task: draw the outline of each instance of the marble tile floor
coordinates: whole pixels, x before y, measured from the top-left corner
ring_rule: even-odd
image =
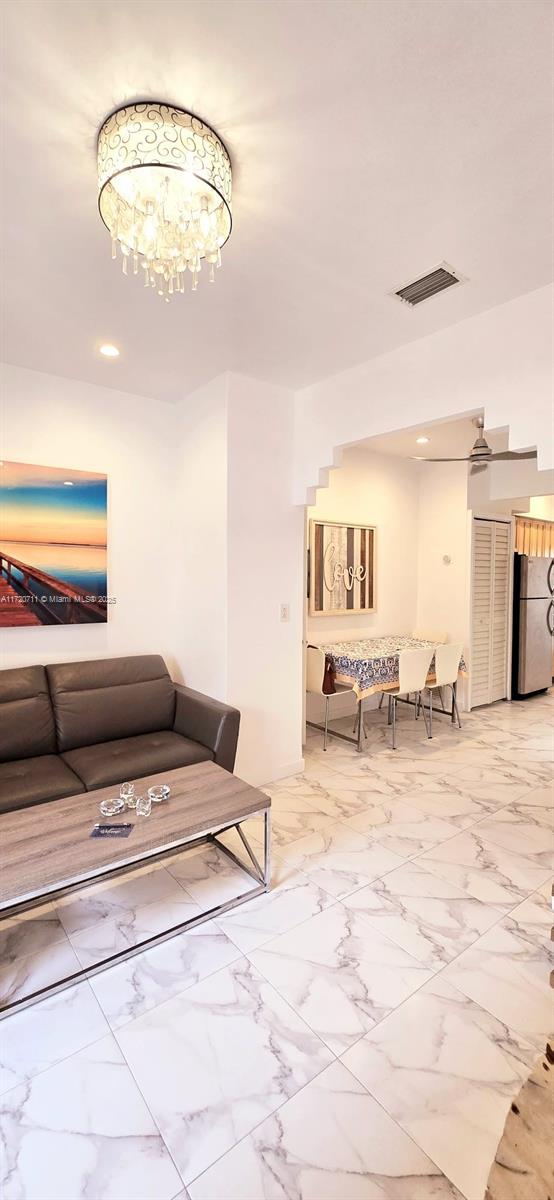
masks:
[[[540,696],[524,703],[500,704],[464,716],[461,732],[440,718],[429,742],[409,709],[399,715],[398,752],[390,751],[385,713],[370,713],[363,755],[335,738],[323,753],[321,734],[309,732],[304,774],[270,786],[274,818],[274,870],[272,892],[0,1022],[0,1089],[1,1195],[9,1200],[481,1200],[508,1109],[554,1024],[549,974],[552,967],[553,698]],[[170,866],[140,870],[116,884],[102,884],[1,927],[0,986],[4,994],[19,995],[77,960],[85,964],[168,924],[247,890],[249,877],[212,846],[173,859]],[[350,731],[350,717],[335,726]]]

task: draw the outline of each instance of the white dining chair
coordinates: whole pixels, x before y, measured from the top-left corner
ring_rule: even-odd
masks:
[[[423,627],[417,627],[412,634],[412,638],[425,642],[431,642],[434,644],[445,643],[449,635],[445,632],[433,630]],[[382,707],[385,693],[382,693],[379,703],[379,709],[383,708]],[[442,702],[442,694],[441,699]]]
[[[457,719],[458,727],[461,728],[461,724],[456,696],[458,672],[463,648],[463,643],[437,645],[435,652],[435,684],[428,685],[429,697],[429,714],[430,732],[428,736],[432,737],[433,694],[435,690],[439,691],[444,712],[444,704],[442,700],[442,687],[450,687],[452,692],[452,704],[451,715],[452,723]]]
[[[306,652],[306,692],[325,697],[324,743],[323,748],[326,752],[327,747],[329,715],[329,703],[333,695],[354,690],[346,685],[335,684],[336,689],[335,693],[327,694],[323,690],[326,657],[324,651],[318,647],[308,646]],[[313,727],[321,728],[312,722],[306,722]]]
[[[392,727],[392,748],[396,750],[396,710],[397,704],[405,694],[415,693],[416,717],[420,706],[424,716],[427,735],[431,736],[422,699],[422,694],[427,686],[427,677],[435,649],[434,645],[420,648],[402,651],[399,656],[399,686],[393,691],[388,691],[388,722]]]

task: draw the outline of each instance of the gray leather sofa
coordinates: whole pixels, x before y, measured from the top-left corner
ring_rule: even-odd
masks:
[[[148,655],[29,667],[0,671],[0,812],[15,809],[207,760],[212,760],[231,772],[234,766],[240,719],[239,711],[172,681],[161,656]]]

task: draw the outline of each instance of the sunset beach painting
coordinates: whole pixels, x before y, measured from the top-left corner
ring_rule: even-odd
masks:
[[[107,476],[101,474],[3,461],[0,465],[0,627],[105,622],[107,618]]]

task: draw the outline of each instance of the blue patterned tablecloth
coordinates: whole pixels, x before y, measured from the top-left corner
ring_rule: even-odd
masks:
[[[319,646],[333,661],[338,683],[351,684],[358,699],[363,699],[378,691],[394,689],[399,684],[399,655],[403,650],[420,648],[436,644],[409,636],[392,635],[384,637],[377,637],[352,641],[334,642]],[[428,675],[428,682],[434,682],[434,657]],[[462,675],[466,673],[465,662],[461,658],[459,671]]]

